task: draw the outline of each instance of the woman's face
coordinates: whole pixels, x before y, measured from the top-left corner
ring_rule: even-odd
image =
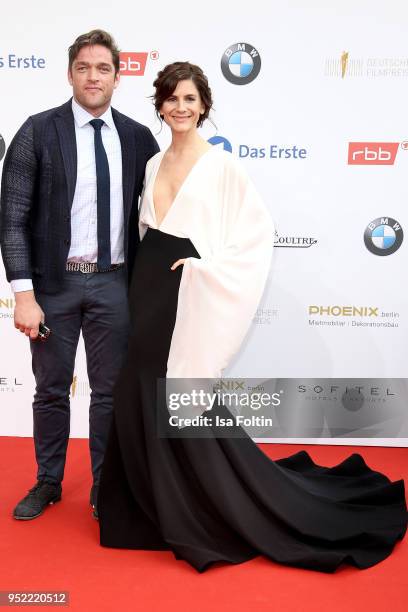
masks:
[[[160,109],[160,113],[165,121],[174,132],[186,132],[196,128],[200,116],[205,110],[198,91],[192,80],[183,80],[178,83],[176,88],[171,95],[165,101]]]

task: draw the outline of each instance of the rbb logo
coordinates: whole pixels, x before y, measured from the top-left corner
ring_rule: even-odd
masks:
[[[144,76],[148,52],[120,52],[120,72],[121,76]]]
[[[391,142],[349,142],[348,159],[348,165],[393,165],[397,154],[399,143]]]

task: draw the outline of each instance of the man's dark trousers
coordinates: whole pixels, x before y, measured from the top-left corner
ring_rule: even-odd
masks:
[[[38,467],[38,478],[54,483],[62,482],[70,429],[70,407],[69,396],[73,377],[76,352],[81,329],[84,338],[91,395],[89,416],[90,432],[89,440],[94,484],[98,483],[112,417],[113,388],[126,352],[128,329],[127,281],[125,267],[113,271],[94,273],[66,272],[60,291],[54,294],[35,293],[38,302],[45,314],[45,323],[53,331],[46,341],[31,341],[32,362],[36,385],[33,406],[35,451]]]

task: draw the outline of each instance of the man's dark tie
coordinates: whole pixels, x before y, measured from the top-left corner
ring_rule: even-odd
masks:
[[[110,178],[108,161],[105,149],[103,145],[101,131],[104,121],[100,119],[94,119],[89,122],[94,129],[95,160],[96,164],[97,192],[97,221],[98,255],[97,263],[99,271],[109,268],[111,264],[110,231]]]

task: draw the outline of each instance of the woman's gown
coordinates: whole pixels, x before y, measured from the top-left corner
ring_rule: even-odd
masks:
[[[217,375],[217,370],[206,369],[210,356],[201,357],[200,350],[209,351],[213,345],[214,362],[218,368],[242,339],[226,336],[222,340],[229,346],[219,353],[218,335],[211,335],[211,316],[201,320],[206,337],[210,333],[208,345],[194,337],[195,327],[186,328],[186,341],[182,341],[183,326],[191,324],[189,317],[205,316],[189,309],[200,303],[200,296],[187,291],[191,284],[214,295],[223,279],[230,283],[235,268],[205,240],[198,246],[201,236],[197,228],[189,235],[186,223],[200,191],[202,206],[207,196],[203,183],[232,164],[232,174],[242,172],[221,152],[209,151],[198,161],[182,186],[159,230],[154,222],[153,185],[162,154],[157,154],[149,163],[140,217],[142,240],[136,258],[130,294],[131,330],[127,357],[115,389],[113,421],[101,476],[98,503],[101,545],[111,547],[154,550],[169,550],[201,572],[215,562],[241,563],[262,554],[279,563],[332,573],[342,562],[366,569],[386,558],[406,531],[407,519],[403,480],[392,482],[384,475],[369,468],[360,454],[354,454],[333,468],[316,465],[304,450],[278,462],[270,460],[248,436],[227,438],[160,438],[156,431],[157,411],[168,411],[166,406],[157,405],[157,379],[168,377],[170,368],[178,376],[199,375],[201,367],[205,376]],[[195,264],[206,265],[206,283],[194,284]],[[236,320],[230,296],[219,293],[220,300],[227,299],[230,319]],[[179,258],[191,258],[186,265],[171,271],[170,266]],[[239,249],[233,249],[232,257],[239,256]],[[248,206],[258,207],[250,197]],[[255,290],[254,306],[260,298]],[[206,308],[212,307],[204,294]],[[177,370],[178,363],[185,363],[184,368]],[[231,175],[227,187],[231,191]],[[217,314],[222,318],[218,303]]]

